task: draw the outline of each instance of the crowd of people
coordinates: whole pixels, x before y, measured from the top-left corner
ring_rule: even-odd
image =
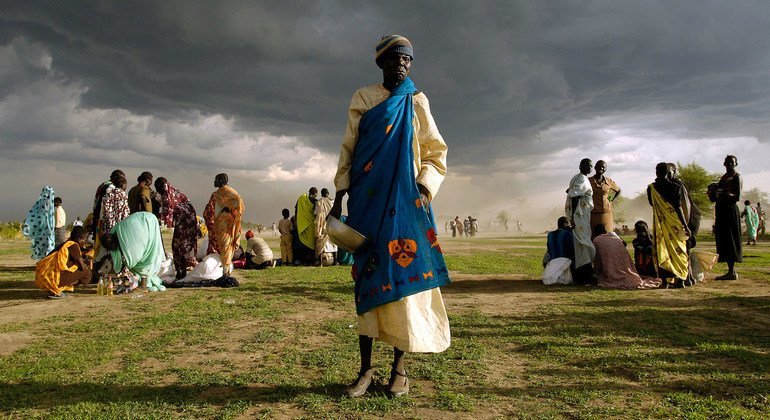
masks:
[[[37,260],[35,284],[54,298],[62,298],[77,285],[86,285],[104,277],[126,279],[124,290],[140,287],[159,292],[167,287],[238,286],[232,275],[234,268],[264,269],[282,265],[315,265],[352,264],[361,366],[357,378],[345,391],[350,398],[362,396],[371,385],[374,374],[371,358],[374,338],[394,346],[388,391],[393,397],[409,393],[409,380],[405,366],[405,352],[442,352],[450,345],[449,323],[439,288],[450,281],[437,236],[431,203],[445,177],[447,148],[431,114],[428,99],[408,77],[413,57],[412,43],[401,35],[387,35],[375,46],[375,62],[382,71],[383,82],[358,89],[352,97],[335,180],[336,194],[332,199],[328,189],[311,188],[297,199],[293,216],[288,208],[282,209],[282,219],[270,227],[274,236],[280,235],[281,259],[275,259],[266,241],[250,230],[245,233],[246,249],[240,246],[244,205],[241,195],[228,184],[228,175],[222,172],[214,178],[214,190],[200,217],[188,197],[168,180],[143,171],[129,190],[125,172],[116,169],[97,189],[91,213],[85,221],[78,220],[67,238],[62,197],[56,197],[52,187],[46,186],[25,221],[23,231],[32,241],[32,258]],[[331,243],[326,217],[335,217],[366,238],[366,246],[349,253]],[[456,230],[472,237],[479,230],[475,218],[455,222]],[[170,254],[165,253],[160,225],[173,229]],[[342,201],[347,197],[348,216],[342,216]]]
[[[205,285],[236,286],[232,268],[270,268],[281,265],[352,263],[360,361],[358,376],[344,391],[349,398],[365,395],[375,376],[371,353],[375,338],[394,347],[387,390],[394,397],[410,392],[404,354],[408,352],[440,353],[449,347],[452,338],[440,288],[450,282],[449,274],[437,236],[431,203],[445,178],[447,147],[430,112],[429,101],[408,76],[414,55],[411,42],[401,35],[385,35],[375,46],[375,62],[382,71],[383,82],[358,89],[352,98],[334,182],[336,193],[332,200],[327,189],[311,188],[296,200],[293,217],[288,207],[282,210],[282,219],[272,227],[273,235],[280,235],[281,259],[275,260],[264,239],[247,230],[245,250],[240,247],[244,201],[223,172],[214,177],[214,190],[200,218],[187,196],[162,177],[153,180],[152,173],[142,172],[128,194],[125,174],[117,169],[96,190],[92,214],[65,239],[66,213],[51,187],[45,187],[24,223],[24,234],[32,239],[32,256],[37,260],[35,284],[54,298],[61,298],[76,285],[91,283],[96,276],[132,276],[150,290]],[[695,281],[692,253],[701,215],[672,164],[660,163],[656,168],[656,178],[647,190],[654,220],[652,230],[643,220],[635,223],[634,261],[621,238],[614,233],[612,203],[621,193],[617,184],[605,176],[606,162],[583,159],[567,190],[566,214],[557,221],[558,228],[548,234],[544,282],[595,284],[605,287],[639,288],[659,286],[683,287]],[[726,174],[708,192],[716,206],[716,235],[719,260],[728,263],[728,273],[719,279],[737,279],[733,263],[741,261],[740,216],[736,203],[740,200],[741,181],[734,155],[725,159]],[[334,216],[367,240],[349,255],[330,241],[326,218]],[[463,221],[456,217],[451,224],[453,235],[476,235],[478,222],[470,216]],[[167,258],[161,236],[161,224],[173,229],[171,258]],[[743,216],[760,226],[762,212],[745,209]],[[342,216],[342,202],[347,199],[348,216]]]
[[[626,250],[627,244],[618,234],[613,225],[613,202],[620,194],[620,189],[615,182],[604,176],[607,167],[606,162],[599,160],[594,166],[588,157],[580,162],[578,174],[573,177],[567,190],[566,215],[557,220],[557,229],[548,233],[546,253],[543,262],[545,269],[543,278],[544,284],[565,284],[574,283],[621,289],[631,289],[657,287],[670,288],[682,288],[691,286],[703,280],[704,272],[711,269],[716,262],[726,262],[728,269],[726,274],[716,277],[717,280],[736,280],[735,263],[742,262],[741,217],[745,220],[748,239],[747,245],[756,244],[757,232],[764,228],[764,214],[759,203],[755,209],[747,199],[744,203],[744,210],[740,212],[737,204],[740,200],[742,180],[736,169],[738,163],[736,156],[728,155],[724,161],[725,173],[718,182],[709,185],[707,193],[711,201],[715,203],[715,220],[714,231],[717,255],[695,249],[702,215],[685,183],[679,178],[676,164],[661,162],[655,166],[656,179],[647,187],[648,202],[651,207],[652,230],[644,220],[637,221],[634,226],[636,236],[632,242],[634,256],[633,260]],[[589,177],[592,167],[596,173]],[[622,232],[629,230],[624,224]]]
[[[451,232],[452,237],[474,237],[479,233],[478,220],[469,215],[466,219],[460,219],[458,215],[454,219],[445,223],[445,234]]]
[[[315,186],[299,197],[292,218],[288,209],[283,209],[283,217],[274,230],[281,235],[281,258],[276,260],[266,241],[249,230],[245,233],[246,247],[240,246],[242,217],[244,210],[243,200],[237,191],[228,185],[228,176],[224,172],[215,176],[215,188],[200,218],[188,197],[163,177],[155,179],[151,172],[141,172],[136,183],[126,194],[127,184],[123,170],[116,170],[97,188],[92,212],[84,223],[76,220],[69,238],[63,201],[49,185],[44,188],[24,223],[24,233],[32,242],[32,259],[41,260],[53,253],[67,256],[70,262],[59,269],[65,271],[75,266],[78,275],[88,272],[88,276],[83,275],[75,282],[85,285],[98,281],[98,275],[130,276],[129,271],[148,283],[151,290],[163,290],[163,283],[157,275],[167,256],[160,235],[160,227],[173,228],[170,254],[174,270],[174,277],[165,281],[166,285],[190,277],[188,272],[209,255],[215,255],[224,277],[230,277],[234,268],[247,269],[273,268],[277,265],[317,265],[352,264],[352,256],[343,250],[339,252],[326,233],[326,219],[333,204],[325,187],[318,198]],[[52,299],[65,297],[60,286],[44,288]],[[63,286],[72,286],[70,275],[65,273]],[[83,245],[77,253],[72,243]],[[199,277],[193,276],[188,281],[200,281]],[[46,263],[47,271],[56,267]]]

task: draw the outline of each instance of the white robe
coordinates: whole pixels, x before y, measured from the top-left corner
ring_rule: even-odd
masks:
[[[571,179],[567,195],[565,209],[566,215],[573,225],[573,240],[575,252],[575,267],[578,268],[591,263],[595,254],[595,249],[591,239],[592,233],[592,229],[590,225],[591,215],[591,210],[594,208],[592,196],[593,192],[588,177],[579,172]],[[572,198],[578,198],[577,208],[572,211]]]

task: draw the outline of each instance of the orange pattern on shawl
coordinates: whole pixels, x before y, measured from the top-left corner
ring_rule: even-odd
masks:
[[[224,267],[228,265],[232,262],[232,257],[235,249],[238,245],[241,233],[241,222],[244,206],[241,196],[231,187],[226,185],[220,188],[212,194],[204,212],[204,217],[209,233],[209,245],[207,253],[219,253]],[[220,211],[225,208],[229,209],[230,212]],[[220,210],[219,214],[215,214],[218,207]]]

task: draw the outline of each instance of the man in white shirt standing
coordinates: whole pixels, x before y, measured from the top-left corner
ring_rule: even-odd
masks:
[[[54,198],[55,216],[55,245],[58,246],[63,243],[67,240],[66,223],[66,214],[62,206],[62,200],[59,196]]]

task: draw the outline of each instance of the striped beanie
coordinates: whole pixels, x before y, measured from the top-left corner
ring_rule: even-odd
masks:
[[[390,51],[407,55],[411,58],[413,58],[413,50],[411,42],[406,38],[400,35],[395,34],[391,35],[385,35],[378,43],[375,49],[376,54],[375,61],[381,68],[381,59],[384,58],[385,54]]]

